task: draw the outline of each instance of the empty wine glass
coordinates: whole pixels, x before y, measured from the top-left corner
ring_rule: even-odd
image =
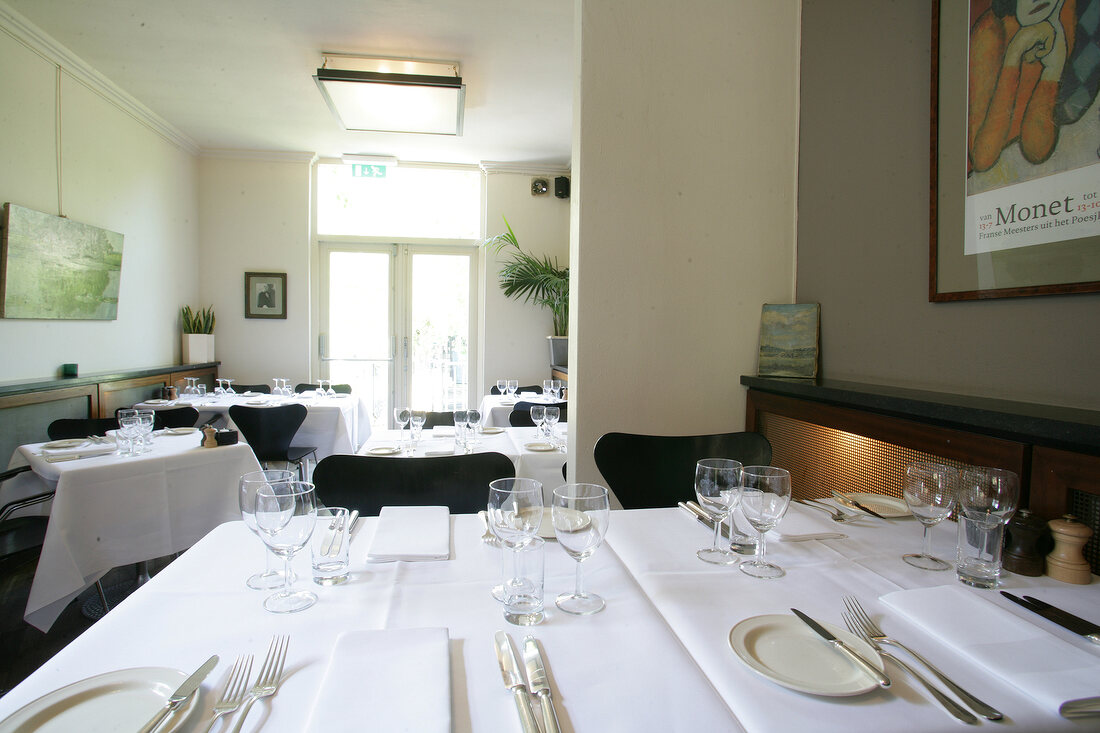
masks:
[[[411,418],[411,410],[407,407],[395,407],[393,410],[394,419],[399,431],[398,442],[400,448],[403,444],[404,440],[403,432],[405,425],[409,423]]]
[[[562,380],[558,379],[551,379],[553,396],[555,400],[560,400],[563,386]]]
[[[506,385],[506,392],[508,400],[514,400],[519,384],[517,379],[508,379]]]
[[[546,434],[550,443],[556,445],[556,440],[555,429],[560,417],[560,408],[556,406],[545,406],[545,416]]]
[[[765,561],[765,534],[777,525],[787,511],[791,497],[790,473],[785,469],[769,466],[744,466],[742,470],[742,494],[741,503],[742,511],[750,525],[759,533],[754,559],[742,562],[740,566],[741,571],[753,577],[769,579],[782,577],[786,572],[778,566]]]
[[[289,386],[288,381],[289,383],[289,378],[279,378],[282,383],[281,394],[285,396],[289,397],[293,396],[294,392]]]
[[[695,477],[695,491],[699,504],[714,520],[714,534],[712,547],[697,550],[697,556],[702,560],[709,563],[727,565],[737,564],[740,560],[740,556],[731,550],[729,543],[721,544],[721,526],[723,521],[727,519],[732,532],[734,525],[732,515],[741,497],[741,474],[742,464],[736,460],[720,458],[708,458],[697,461]]]
[[[137,410],[131,409],[122,409],[117,411],[116,416],[119,426],[116,432],[117,455],[124,456],[134,455],[134,441],[136,437],[137,427]]]
[[[256,535],[261,536],[255,519],[256,495],[261,486],[293,480],[295,473],[287,470],[265,470],[247,473],[240,477],[238,496],[239,506],[244,524]],[[273,553],[268,550],[265,542],[265,570],[249,577],[246,582],[247,587],[258,590],[270,590],[282,586],[285,580],[281,571],[272,567]]]
[[[184,389],[183,394],[188,395],[194,395],[198,393],[196,386],[198,379],[197,377],[186,377],[184,378],[188,385]]]
[[[489,528],[500,541],[502,550],[502,564],[504,559],[503,553],[509,551],[509,544],[514,545],[532,537],[537,534],[543,518],[543,498],[541,482],[528,478],[503,478],[490,482],[487,509]],[[490,592],[499,601],[504,601],[503,585],[495,585]]]
[[[455,436],[456,448],[460,449],[463,453],[468,452],[466,431],[468,426],[468,410],[455,410],[453,413],[453,418],[455,429]]]
[[[213,392],[214,396],[218,396],[222,395],[226,391],[222,385],[225,380],[221,378],[215,378],[216,385]]]
[[[546,406],[542,405],[532,405],[530,412],[531,419],[535,424],[537,431],[537,436],[541,438],[544,434],[545,428]]]
[[[152,447],[152,435],[155,424],[155,415],[153,410],[137,410],[137,436],[136,440],[140,448],[140,453],[148,452]]]
[[[560,594],[556,599],[556,605],[564,612],[576,615],[588,615],[601,611],[605,606],[604,598],[587,592],[583,588],[582,563],[595,552],[602,542],[608,526],[610,516],[608,491],[605,487],[594,484],[579,483],[560,486],[553,491],[551,515],[556,537],[560,546],[577,562],[575,588],[573,592]]]
[[[410,440],[415,448],[421,437],[424,424],[426,420],[426,413],[422,411],[412,411],[410,421]]]
[[[279,378],[273,378],[273,384],[272,395],[278,396],[283,394],[281,389],[279,385]]]
[[[468,445],[471,449],[479,444],[477,436],[480,429],[482,415],[479,409],[469,409],[467,412],[467,426],[468,430],[467,441]]]
[[[329,386],[325,392],[325,396],[331,397],[337,394],[333,387],[333,383],[332,379],[327,380]]]
[[[507,379],[497,379],[495,385],[499,394],[503,396],[506,394],[507,384]]]
[[[290,564],[293,557],[306,546],[314,530],[317,510],[314,485],[297,480],[263,485],[257,490],[255,519],[262,538],[272,552],[284,560],[284,577],[286,581],[281,590],[264,600],[264,609],[276,613],[289,613],[303,610],[313,605],[318,597],[308,590],[293,592],[290,580]]]
[[[225,395],[235,395],[236,393],[232,388],[232,384],[235,379],[225,379],[226,384]]]
[[[920,569],[937,571],[949,569],[951,564],[931,554],[931,528],[949,516],[956,503],[958,472],[950,466],[928,462],[918,462],[907,466],[903,488],[904,498],[911,512],[923,526],[923,550],[919,553],[909,553],[902,556],[905,562]]]
[[[544,397],[551,397],[553,392],[552,383],[553,380],[549,379],[544,379],[542,383],[542,393]]]

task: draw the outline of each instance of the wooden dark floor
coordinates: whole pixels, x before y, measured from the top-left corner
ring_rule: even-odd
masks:
[[[35,550],[0,561],[0,697],[10,690],[74,639],[93,625],[94,621],[84,616],[82,610],[85,602],[98,597],[95,587],[89,588],[67,606],[47,634],[23,621],[23,617],[37,561]],[[105,587],[130,583],[136,576],[136,569],[132,566],[111,571],[101,580]],[[170,557],[151,562],[150,572],[155,572],[171,561]]]

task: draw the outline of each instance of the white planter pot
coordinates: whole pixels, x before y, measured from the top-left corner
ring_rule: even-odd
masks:
[[[553,366],[560,366],[564,367],[568,366],[568,337],[548,336],[548,340],[550,352],[550,364]]]
[[[215,343],[213,334],[182,334],[182,363],[191,364],[213,362],[215,358]]]

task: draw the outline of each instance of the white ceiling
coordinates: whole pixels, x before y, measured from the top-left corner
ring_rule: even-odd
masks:
[[[323,156],[357,153],[393,155],[403,160],[469,163],[491,161],[568,166],[571,149],[573,58],[573,0],[313,0],[5,0],[10,6],[207,151],[228,149],[313,152]],[[312,78],[324,51],[458,61],[466,90],[465,129],[461,137],[344,131],[329,111]]]

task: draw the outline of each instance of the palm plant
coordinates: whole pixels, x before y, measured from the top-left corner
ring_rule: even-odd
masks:
[[[548,308],[552,312],[554,336],[568,336],[569,267],[559,267],[556,257],[552,259],[544,254],[541,259],[522,250],[512,229],[504,217],[507,232],[486,239],[483,245],[498,254],[508,248],[508,258],[503,263],[498,273],[500,286],[506,296]]]

